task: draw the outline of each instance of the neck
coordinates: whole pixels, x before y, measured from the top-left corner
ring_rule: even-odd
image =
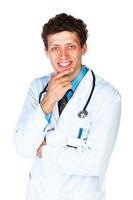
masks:
[[[74,72],[74,75],[73,73],[69,75],[70,80],[72,81],[80,74],[81,70],[81,67],[80,69]]]

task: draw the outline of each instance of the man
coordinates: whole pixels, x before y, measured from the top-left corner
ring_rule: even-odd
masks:
[[[121,99],[117,90],[110,84],[93,73],[90,68],[82,64],[82,56],[87,52],[87,32],[86,25],[81,19],[77,19],[70,15],[63,13],[52,18],[43,26],[42,37],[45,47],[45,51],[53,67],[54,72],[48,75],[36,79],[32,82],[19,119],[15,129],[14,137],[17,150],[23,157],[34,157],[33,166],[30,173],[26,200],[105,200],[105,189],[104,184],[105,178],[105,174],[116,138],[119,126],[121,107]]]

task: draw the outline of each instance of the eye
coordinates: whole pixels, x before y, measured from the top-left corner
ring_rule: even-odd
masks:
[[[56,46],[54,47],[52,47],[51,50],[52,52],[56,52],[60,50],[60,48]]]
[[[68,48],[70,50],[72,50],[76,48],[76,46],[74,45],[69,45]]]

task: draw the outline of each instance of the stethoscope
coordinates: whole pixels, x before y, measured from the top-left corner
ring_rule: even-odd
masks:
[[[84,110],[79,111],[78,114],[79,119],[80,118],[84,118],[88,115],[88,111],[86,109],[89,104],[90,101],[93,93],[94,92],[95,84],[95,80],[96,80],[94,72],[91,70],[93,80],[92,81],[92,88],[90,94],[86,103],[83,109]],[[47,92],[48,83],[47,83],[44,89],[42,89],[44,90],[40,92],[39,97],[39,103],[40,103],[43,93]]]

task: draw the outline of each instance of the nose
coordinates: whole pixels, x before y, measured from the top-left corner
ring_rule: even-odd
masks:
[[[67,49],[64,47],[63,47],[60,52],[60,55],[61,59],[66,59],[68,55]]]

